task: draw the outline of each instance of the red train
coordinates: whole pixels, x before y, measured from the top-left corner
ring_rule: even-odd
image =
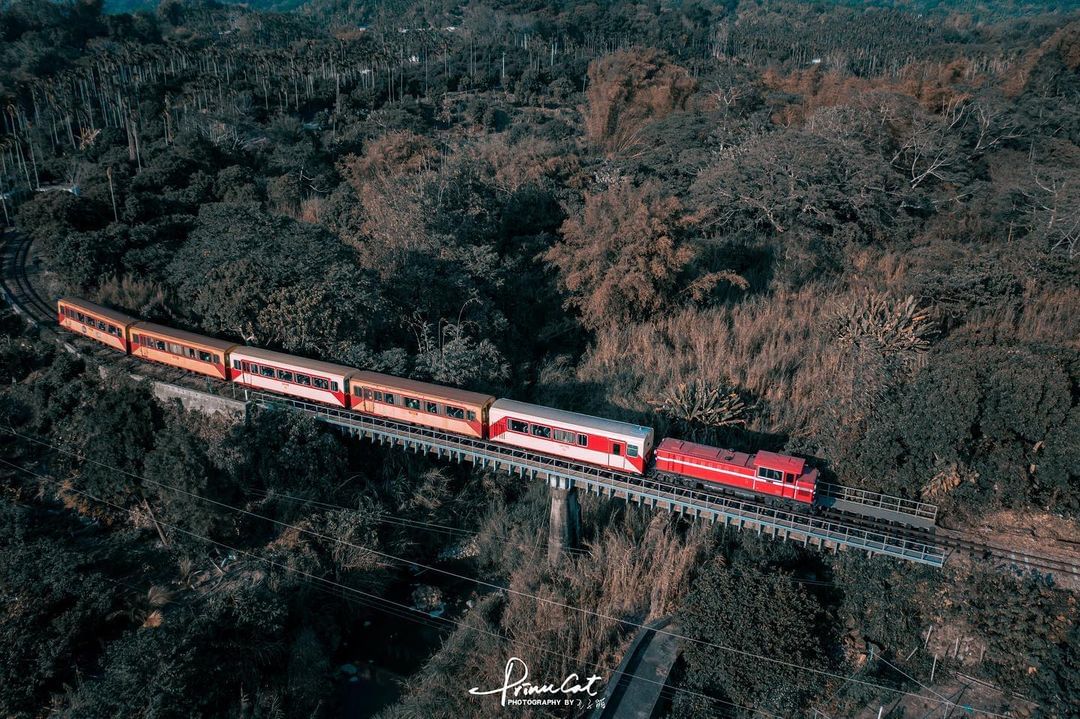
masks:
[[[808,504],[814,503],[818,474],[818,469],[807,470],[804,459],[766,451],[748,454],[665,437],[655,451],[655,467],[660,472],[675,475],[700,485],[710,483]]]
[[[67,298],[58,301],[59,325],[130,355],[256,389],[477,438],[626,473],[646,475],[655,459],[655,470],[685,484],[717,486],[769,496],[803,504],[814,503],[818,471],[806,469],[805,460],[764,451],[750,455],[669,438],[654,448],[655,435],[652,428],[381,374],[254,347],[249,347],[143,321],[83,300]]]

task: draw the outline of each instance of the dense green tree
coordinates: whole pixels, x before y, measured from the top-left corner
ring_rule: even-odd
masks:
[[[724,697],[748,710],[760,709],[776,713],[793,714],[806,707],[808,702],[824,685],[823,677],[803,671],[802,666],[827,667],[828,650],[823,644],[819,622],[822,609],[792,578],[781,573],[768,573],[749,564],[738,564],[730,568],[714,560],[694,583],[680,616],[684,634],[702,643],[687,643],[684,649],[687,685],[700,692]],[[675,716],[691,716],[705,707],[680,698],[676,700]],[[784,665],[760,660],[757,656],[776,658],[788,663]]]
[[[235,431],[233,437],[241,453],[241,461],[237,471],[237,486],[263,489],[299,497],[324,498],[342,481],[345,464],[340,440],[308,416],[280,410],[267,409],[253,411]],[[294,513],[298,510],[294,505],[289,513]]]
[[[170,264],[169,275],[179,296],[186,298],[185,311],[207,331],[262,345],[275,345],[300,353],[332,355],[336,343],[345,341],[364,342],[379,320],[379,296],[364,270],[353,267],[349,250],[319,228],[303,225],[287,218],[266,216],[253,206],[211,204],[203,206],[190,236]]]
[[[893,491],[910,493],[911,488],[931,489],[933,477],[950,468],[962,468],[954,480],[942,479],[950,508],[964,511],[997,506],[1018,507],[1035,496],[1055,497],[1053,509],[1075,507],[1075,492],[1066,489],[1073,470],[1065,470],[1066,457],[1075,457],[1075,446],[1069,441],[1075,379],[1059,355],[1036,348],[1014,347],[953,348],[935,356],[893,404],[883,408],[862,445],[858,468],[867,476],[890,478]],[[1039,465],[1044,453],[1049,455],[1045,488],[1040,487]]]
[[[157,518],[163,522],[203,536],[213,535],[224,517],[222,508],[205,500],[219,500],[229,497],[230,492],[224,491],[222,474],[213,467],[199,438],[175,415],[155,435],[153,447],[146,456],[144,462],[146,483],[144,492],[153,499]],[[167,529],[166,534],[185,544],[199,541],[186,534]]]
[[[141,501],[147,489],[142,480],[143,459],[154,446],[156,429],[160,426],[160,411],[152,400],[147,387],[121,377],[84,384],[80,402],[60,423],[55,436],[60,439],[63,453],[58,459],[58,467],[65,468],[74,489],[87,492],[94,496],[125,507]],[[78,495],[72,495],[71,501],[95,511],[104,509]]]
[[[31,517],[32,511],[5,503],[0,508],[0,582],[5,602],[0,617],[0,634],[5,650],[0,657],[0,710],[7,716],[32,716],[47,702],[50,694],[62,691],[63,685],[75,682],[75,674],[98,650],[98,643],[110,624],[109,616],[118,603],[121,589],[99,570],[97,558],[58,534],[50,537],[39,529],[43,517]]]

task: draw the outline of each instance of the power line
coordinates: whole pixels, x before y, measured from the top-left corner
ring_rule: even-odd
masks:
[[[959,706],[949,700],[928,697],[908,691],[849,677],[833,672],[788,661],[717,643],[680,634],[663,629],[651,629],[640,623],[539,596],[484,580],[460,574],[343,540],[203,496],[181,488],[175,487],[81,455],[77,452],[65,449],[39,439],[21,434],[10,427],[1,428],[16,437],[41,445],[134,478],[144,482],[186,495],[230,510],[257,518],[328,541],[335,542],[391,560],[465,581],[470,581],[495,590],[533,599],[538,602],[643,630],[647,629],[673,638],[790,668],[800,670],[821,676],[859,684],[878,690],[918,697],[925,700],[953,707]],[[1008,719],[1006,715],[980,710],[986,716]]]
[[[458,534],[473,537],[479,536],[482,532],[403,517],[398,517],[380,511],[375,521],[382,523],[414,529],[423,529],[448,535]],[[308,504],[326,509],[337,509],[356,512],[357,508],[292,495],[282,492],[245,488],[243,491],[271,500],[281,499],[297,503]],[[493,534],[492,538],[505,545],[530,550],[545,550],[548,545],[544,543],[529,544],[515,541],[503,535]],[[576,548],[567,548],[566,551],[581,555],[588,554],[588,550]]]
[[[382,512],[375,518],[377,522],[414,529],[445,533],[449,535],[456,533],[476,537],[480,536],[483,532],[402,517],[398,517]],[[337,509],[355,512],[356,508],[343,505],[293,495],[275,490],[269,491],[250,488],[246,488],[241,491],[260,496],[269,500],[282,499],[304,504],[309,504],[327,509]],[[498,542],[523,549],[547,549],[547,543],[527,544],[513,541],[504,535],[490,535]],[[833,587],[837,586],[835,582],[818,580],[793,576],[790,580],[800,584]],[[564,548],[568,553],[585,556],[590,554],[589,549],[575,548]]]
[[[427,619],[435,619],[467,630],[476,631],[509,643],[514,643],[573,662],[579,662],[615,674],[618,670],[596,663],[583,660],[558,652],[517,640],[508,636],[445,617],[435,617],[424,611],[326,578],[318,576],[183,528],[175,524],[159,520],[159,523],[176,531],[200,540],[253,558],[275,567],[300,575],[307,581],[329,585],[346,592],[351,592],[376,603],[364,605],[373,608],[383,605],[395,608],[398,612],[391,615],[400,618],[408,618],[425,623]],[[44,475],[7,460],[0,458],[0,462],[44,481],[51,482],[64,490],[76,493],[129,514],[134,514],[135,510],[96,496],[84,490],[66,486],[58,479]],[[783,719],[782,716],[683,688],[668,687],[663,683],[633,674],[629,674],[638,680],[659,685],[672,691],[684,693],[717,703],[779,719]],[[411,615],[422,614],[422,618]]]

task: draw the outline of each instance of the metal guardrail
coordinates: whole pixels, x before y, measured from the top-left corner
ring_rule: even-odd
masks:
[[[817,486],[818,501],[831,499],[864,507],[871,507],[900,516],[917,518],[933,525],[936,521],[938,507],[933,504],[887,495],[875,492],[827,483],[819,482]]]
[[[664,482],[653,477],[628,474],[547,456],[500,444],[309,402],[245,389],[245,397],[252,402],[302,411],[352,434],[459,461],[468,461],[480,467],[506,471],[535,479],[543,479],[553,486],[567,488],[578,486],[602,496],[617,497],[699,518],[709,519],[740,528],[752,527],[764,533],[827,548],[851,548],[941,567],[945,558],[944,550],[939,547],[882,532],[847,526],[825,519],[774,508]]]

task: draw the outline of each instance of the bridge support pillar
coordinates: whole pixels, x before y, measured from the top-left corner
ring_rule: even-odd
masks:
[[[570,481],[554,478],[549,480],[551,495],[551,503],[549,523],[548,552],[548,561],[551,566],[557,565],[566,551],[580,548],[581,535],[581,511],[576,487]]]

